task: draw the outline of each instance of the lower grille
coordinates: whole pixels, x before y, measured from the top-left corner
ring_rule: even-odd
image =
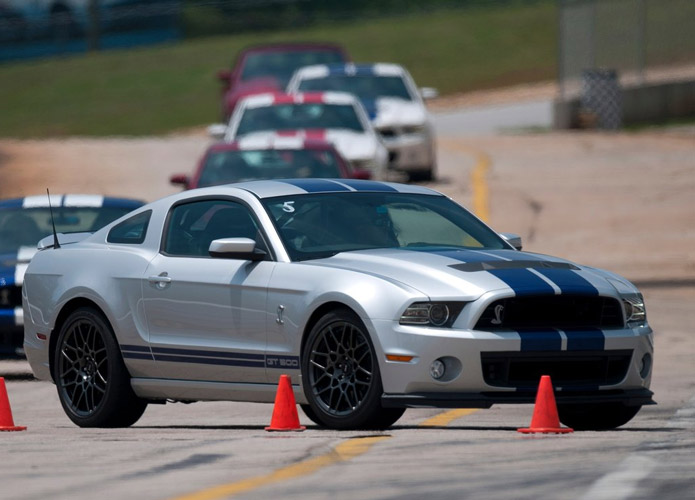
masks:
[[[632,350],[613,350],[609,351],[584,351],[580,353],[566,352],[540,353],[508,352],[496,352],[480,353],[484,380],[489,385],[499,387],[513,387],[521,389],[531,389],[537,387],[542,375],[550,375],[553,385],[565,388],[617,384],[625,378],[632,356]]]

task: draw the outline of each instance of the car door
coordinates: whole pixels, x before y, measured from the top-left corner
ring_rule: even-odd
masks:
[[[275,263],[268,261],[253,262],[248,260],[209,257],[208,250],[210,242],[218,238],[245,237],[256,239],[261,247],[266,247],[259,226],[248,207],[240,202],[227,199],[206,199],[173,205],[166,221],[160,252],[150,263],[143,278],[144,309],[158,378],[252,383],[265,381],[266,316],[267,285]]]

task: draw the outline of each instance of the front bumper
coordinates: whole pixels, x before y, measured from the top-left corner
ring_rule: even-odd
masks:
[[[405,395],[393,394],[383,394],[381,401],[383,407],[406,408],[489,408],[494,404],[534,404],[537,392],[527,391],[522,392],[504,393],[487,392],[477,393],[417,393]],[[584,404],[607,403],[620,403],[626,406],[640,406],[657,404],[652,398],[653,392],[644,388],[632,390],[583,391],[571,392],[556,392],[555,397],[557,404]]]
[[[0,308],[0,355],[23,355],[24,352],[22,347],[23,341],[23,312],[21,308]]]
[[[453,329],[404,326],[392,321],[383,320],[373,322],[381,349],[380,367],[384,392],[384,404],[388,406],[485,407],[499,403],[533,403],[541,374],[551,376],[559,402],[587,402],[620,401],[626,404],[652,404],[650,386],[653,355],[652,331],[647,324],[637,328],[618,328],[592,333],[594,337],[586,349],[569,337],[583,332],[549,331],[548,335],[563,336],[559,349],[549,349],[542,344],[523,343],[521,333],[512,330],[493,332]],[[441,360],[446,366],[445,376],[435,380],[429,372],[434,360]],[[412,356],[409,362],[387,360],[385,355]]]
[[[389,153],[389,168],[392,169],[406,171],[419,171],[433,168],[435,161],[434,144],[431,136],[425,133],[414,133],[412,134],[407,134],[388,136],[382,135],[383,142]]]

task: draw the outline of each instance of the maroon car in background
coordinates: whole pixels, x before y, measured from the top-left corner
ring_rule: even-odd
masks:
[[[240,99],[246,96],[259,93],[278,91],[284,90],[295,70],[304,66],[319,64],[341,63],[350,62],[350,58],[345,50],[340,45],[329,43],[306,42],[304,43],[276,43],[252,46],[244,49],[239,53],[231,70],[222,70],[218,72],[218,77],[223,84],[222,93],[222,118],[226,122]]]
[[[231,142],[213,144],[206,151],[199,162],[193,176],[182,174],[173,175],[170,179],[171,183],[189,189],[253,180],[295,178],[345,178],[370,179],[370,172],[353,168],[330,143],[320,140],[274,135],[276,136],[250,137]]]

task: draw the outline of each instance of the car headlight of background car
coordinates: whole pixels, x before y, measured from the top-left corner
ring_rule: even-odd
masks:
[[[400,317],[399,323],[403,325],[442,327],[450,328],[453,324],[464,306],[466,302],[416,302],[407,307]]]
[[[423,134],[426,132],[426,128],[425,124],[419,124],[421,125],[407,126],[403,127],[402,131],[403,131],[404,136],[406,134],[410,135],[413,134]]]
[[[643,297],[641,294],[633,294],[635,295],[623,296],[622,298],[625,316],[626,324],[630,326],[646,322],[646,310]]]

